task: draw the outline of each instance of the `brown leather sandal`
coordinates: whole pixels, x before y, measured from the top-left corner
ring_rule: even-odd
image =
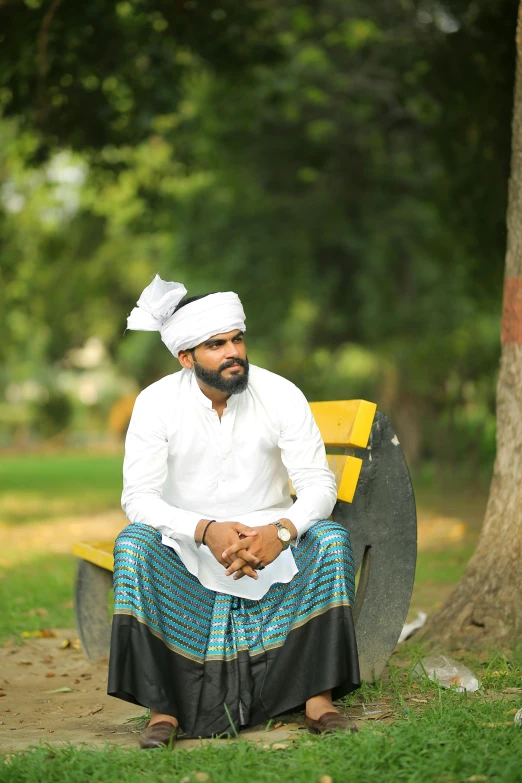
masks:
[[[180,728],[167,721],[157,721],[159,722],[147,726],[140,735],[138,741],[141,749],[152,749],[173,746]]]
[[[330,733],[339,730],[355,733],[359,732],[358,727],[348,718],[336,712],[326,712],[318,720],[314,720],[308,717],[305,720],[309,733],[318,734]]]

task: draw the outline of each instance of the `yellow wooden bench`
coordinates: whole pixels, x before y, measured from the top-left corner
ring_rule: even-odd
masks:
[[[416,516],[412,485],[399,443],[386,417],[376,410],[376,404],[363,400],[346,400],[310,403],[312,411],[326,446],[329,465],[335,475],[338,489],[338,500],[332,516],[349,530],[359,575],[355,604],[353,608],[362,675],[365,680],[380,675],[396,643],[406,617],[412,590],[416,555]],[[107,597],[112,584],[113,556],[114,541],[77,542],[72,551],[79,558],[75,595],[75,610],[79,634],[87,657],[94,658],[109,652],[110,622]]]

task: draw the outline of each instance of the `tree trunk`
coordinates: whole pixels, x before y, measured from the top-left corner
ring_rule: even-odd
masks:
[[[485,519],[477,547],[460,582],[447,601],[427,626],[423,636],[445,646],[460,647],[511,645],[522,637],[522,4],[521,0],[516,37],[517,55],[512,134],[512,155],[507,218],[508,229],[502,325],[502,349],[497,394],[497,454]]]

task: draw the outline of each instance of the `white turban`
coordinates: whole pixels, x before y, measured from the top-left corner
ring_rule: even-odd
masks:
[[[157,274],[151,284],[145,288],[127,320],[127,328],[131,330],[160,331],[162,340],[176,358],[179,351],[192,348],[217,334],[225,333],[237,329],[246,331],[245,316],[240,299],[235,292],[221,292],[208,295],[184,306],[178,312],[173,312],[187,292],[185,286],[180,283],[163,281]]]

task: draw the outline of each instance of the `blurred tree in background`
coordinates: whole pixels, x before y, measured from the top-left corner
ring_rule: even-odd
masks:
[[[498,359],[517,2],[512,0],[463,1],[404,0],[394,4],[340,0],[251,3],[139,0],[82,4],[8,0],[0,4],[0,100],[2,107],[0,162],[0,306],[6,321],[0,348],[2,388],[13,397],[12,385],[36,380],[52,394],[57,370],[71,362],[70,351],[97,337],[122,378],[136,377],[141,386],[177,368],[156,334],[124,334],[126,316],[155,272],[186,284],[190,294],[231,288],[241,295],[248,316],[250,359],[295,380],[311,399],[365,396],[374,400],[393,418],[410,460],[465,461],[472,471],[491,464],[494,448],[494,394]],[[114,384],[105,397],[108,406],[121,391]]]

